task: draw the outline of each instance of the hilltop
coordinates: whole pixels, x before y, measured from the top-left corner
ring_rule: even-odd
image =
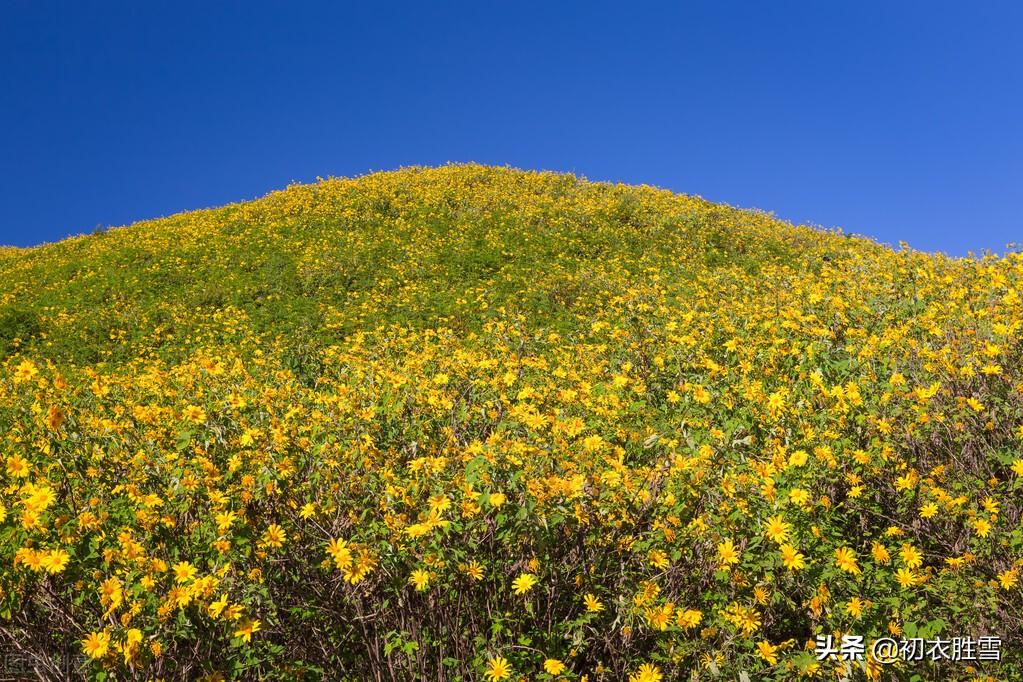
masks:
[[[845,663],[815,660],[817,635],[1003,638],[1002,662],[898,663],[898,673],[947,680],[1023,674],[1016,643],[1023,638],[1023,503],[1023,255],[962,260],[886,246],[650,187],[590,182],[571,175],[463,165],[410,169],[290,187],[255,201],[181,214],[29,249],[0,249],[0,638],[29,657],[42,677],[62,677],[69,649],[86,658],[74,674],[136,678],[463,679],[669,680],[748,674],[763,681],[830,675]],[[872,659],[854,665],[873,680],[892,673]]]
[[[10,250],[0,262],[0,320],[20,320],[29,326],[20,341],[46,357],[79,362],[120,361],[151,355],[177,358],[220,334],[228,321],[261,338],[299,336],[321,342],[391,323],[476,330],[500,308],[525,312],[536,326],[573,327],[620,292],[622,285],[647,287],[654,273],[670,298],[690,296],[705,272],[716,278],[732,270],[767,279],[828,269],[837,271],[861,259],[882,259],[891,253],[867,241],[796,227],[757,212],[739,210],[652,188],[587,182],[574,176],[469,165],[407,170],[289,187],[256,201],[148,221],[26,250]],[[12,343],[14,323],[6,323],[0,342]]]

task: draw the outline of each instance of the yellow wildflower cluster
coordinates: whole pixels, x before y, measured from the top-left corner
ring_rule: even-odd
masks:
[[[85,654],[92,672],[123,678],[437,679],[660,680],[705,673],[766,679],[844,675],[841,662],[817,661],[802,643],[824,633],[990,635],[1021,642],[1023,549],[1023,256],[955,259],[886,247],[655,189],[584,182],[571,176],[468,165],[400,171],[289,188],[254,202],[190,213],[2,256],[0,273],[0,628],[56,678],[66,646]],[[988,673],[1004,680],[1023,674],[1017,659],[998,664],[916,671],[926,680]]]

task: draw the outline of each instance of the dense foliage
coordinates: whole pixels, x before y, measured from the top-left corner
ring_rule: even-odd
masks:
[[[253,202],[174,216],[28,250],[0,249],[0,635],[45,678],[60,678],[62,665],[95,679],[237,678],[634,680],[835,678],[1016,679],[1022,676],[1023,452],[1023,256],[956,259],[882,246],[659,190],[470,165],[400,171],[289,188]],[[1002,636],[1002,663],[879,666],[816,661],[815,634]]]

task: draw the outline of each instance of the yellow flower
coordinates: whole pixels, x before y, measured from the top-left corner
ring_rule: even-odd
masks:
[[[1001,585],[1002,589],[1009,590],[1017,584],[1018,578],[1018,569],[1009,569],[998,574],[998,579]]]
[[[491,682],[499,682],[510,677],[512,670],[511,666],[507,660],[501,656],[497,656],[488,660],[487,670],[483,676]]]
[[[83,649],[86,655],[93,659],[98,659],[104,656],[108,650],[111,638],[109,634],[105,632],[92,632],[82,642]]]
[[[24,360],[16,367],[14,377],[16,382],[18,383],[29,380],[38,374],[38,368],[31,360]]]
[[[859,574],[861,571],[857,563],[855,552],[848,548],[843,547],[835,551],[835,564],[842,570],[854,574]]]
[[[906,588],[911,587],[916,584],[917,578],[911,570],[906,568],[899,568],[896,573],[896,578],[901,587]]]
[[[768,409],[773,412],[779,411],[783,411],[785,407],[785,399],[783,391],[779,391],[772,393],[768,396],[767,405]]]
[[[802,507],[806,507],[811,499],[811,495],[807,490],[799,488],[794,488],[789,493],[789,499],[795,504]]]
[[[326,550],[327,554],[333,559],[336,566],[339,570],[346,570],[351,566],[354,560],[351,550],[345,540],[341,539],[331,539]]]
[[[484,571],[482,566],[478,561],[474,560],[469,562],[465,569],[466,574],[475,581],[481,581],[484,576]]]
[[[25,509],[33,513],[40,513],[46,510],[56,499],[56,493],[52,488],[45,484],[37,486],[27,482],[21,489],[22,494],[27,497],[22,501]]]
[[[262,545],[277,548],[282,546],[287,539],[286,533],[280,525],[276,524],[270,524],[267,528],[263,537]]]
[[[62,410],[55,406],[51,406],[47,412],[46,423],[49,428],[54,431],[58,430],[64,421],[66,416]]]
[[[196,576],[198,572],[197,568],[190,563],[184,561],[176,564],[172,567],[176,582],[183,583],[190,581]]]
[[[791,528],[790,524],[784,521],[780,515],[776,515],[768,518],[765,527],[765,535],[774,542],[781,543],[788,539]]]
[[[506,494],[499,492],[489,494],[489,503],[495,508],[499,508],[505,503],[506,499]]]
[[[854,597],[846,603],[845,608],[846,612],[857,618],[863,613],[864,603],[859,597]]]
[[[123,647],[124,661],[128,665],[134,657],[139,644],[143,641],[143,635],[140,629],[134,628],[130,628],[127,632]]]
[[[369,550],[363,549],[359,553],[352,566],[347,568],[342,568],[342,574],[346,581],[352,584],[357,584],[363,580],[372,570],[376,564],[376,560]]]
[[[206,421],[207,416],[205,411],[200,407],[193,405],[189,405],[184,408],[183,413],[184,417],[189,421],[195,424],[200,424]]]
[[[918,568],[922,563],[922,553],[909,543],[904,543],[900,551],[900,554],[903,561],[909,568]]]
[[[895,483],[896,490],[900,491],[909,489],[915,486],[917,478],[916,472],[910,472],[910,473],[897,477]]]
[[[548,674],[555,675],[559,675],[565,671],[566,667],[564,663],[558,659],[549,658],[544,661],[544,669]]]
[[[429,508],[431,517],[435,519],[439,519],[443,512],[447,510],[451,505],[451,499],[444,495],[434,495],[429,500]]]
[[[211,617],[218,618],[228,605],[228,600],[226,594],[222,594],[219,599],[210,603],[208,607],[208,611]]]
[[[760,614],[755,610],[751,609],[740,615],[738,619],[738,627],[740,627],[747,636],[759,628],[761,624]]]
[[[778,660],[777,653],[779,647],[771,644],[765,640],[757,643],[757,648],[759,656],[765,660],[768,664],[773,665],[777,664]]]
[[[639,669],[629,677],[629,682],[659,682],[664,678],[659,668],[653,664],[647,663],[641,665]]]
[[[174,587],[169,592],[167,596],[169,602],[176,604],[179,608],[183,608],[191,603],[193,595],[191,590],[186,587]]]
[[[730,565],[739,563],[739,555],[731,539],[728,539],[718,545],[717,550],[719,557],[719,562],[722,567],[726,567]]]
[[[430,578],[430,573],[422,569],[418,569],[413,571],[408,580],[409,584],[413,585],[417,591],[424,591],[428,586]]]
[[[648,557],[650,564],[659,569],[666,569],[670,564],[667,554],[661,550],[654,549],[649,552]]]
[[[887,564],[890,562],[891,558],[890,554],[887,548],[881,543],[874,541],[872,544],[871,552],[875,561],[881,564]]]
[[[600,600],[592,593],[588,593],[582,597],[587,611],[591,613],[597,613],[604,610],[604,606]]]
[[[788,465],[791,467],[796,467],[804,465],[808,459],[808,453],[804,450],[797,450],[792,452],[788,459]]]
[[[227,511],[216,514],[215,519],[219,533],[225,533],[229,529],[236,519],[236,514],[231,511]]]
[[[238,604],[230,604],[223,610],[223,620],[239,620],[242,616],[244,612],[244,607]]]
[[[537,584],[538,580],[534,574],[528,573],[523,573],[512,582],[513,591],[517,595],[522,595],[529,591]]]
[[[653,629],[662,631],[666,629],[674,609],[674,605],[671,603],[664,604],[666,605],[651,609],[647,609],[644,615],[649,625]]]
[[[123,592],[120,580],[114,576],[101,583],[99,591],[101,602],[111,610],[115,609],[122,603],[123,597]]]
[[[805,556],[798,551],[795,547],[789,544],[783,544],[780,548],[783,563],[786,568],[793,571],[797,571],[806,567]]]
[[[247,642],[251,641],[252,634],[260,630],[261,625],[260,621],[255,619],[245,618],[239,623],[238,627],[233,636],[241,637],[243,641]]]
[[[41,553],[40,562],[41,567],[49,573],[54,574],[62,572],[67,565],[70,559],[70,555],[66,551],[59,549],[54,549],[45,553]]]
[[[701,611],[693,609],[677,610],[676,622],[679,628],[688,629],[696,626],[702,621],[703,615]]]
[[[7,473],[11,476],[17,478],[27,477],[30,472],[30,468],[29,463],[26,459],[19,455],[16,454],[9,457],[6,462]]]

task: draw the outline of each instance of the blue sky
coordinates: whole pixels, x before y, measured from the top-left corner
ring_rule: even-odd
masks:
[[[14,0],[0,9],[0,244],[30,245],[110,225],[256,197],[291,183],[328,175],[349,176],[406,165],[469,161],[574,172],[592,179],[652,184],[730,204],[773,211],[779,216],[958,255],[1023,240],[1023,48],[1018,47],[1023,8],[1019,3],[848,2],[700,3],[511,2],[373,3],[111,2],[51,3]]]

